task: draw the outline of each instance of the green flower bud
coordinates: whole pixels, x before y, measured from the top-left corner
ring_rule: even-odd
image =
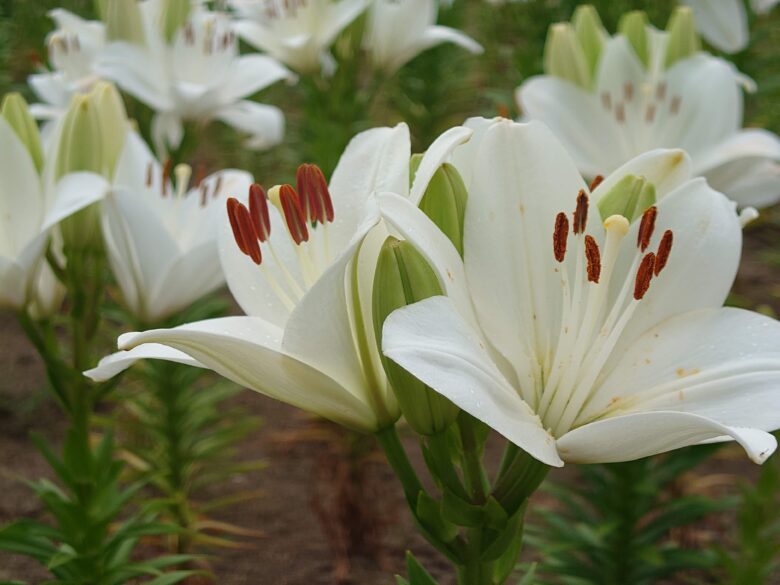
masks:
[[[556,23],[550,27],[544,48],[544,67],[547,74],[567,80],[585,89],[589,89],[591,84],[591,76],[586,55],[574,29],[569,23]]]
[[[696,31],[693,13],[690,7],[677,7],[670,18],[666,29],[669,35],[666,51],[665,67],[668,68],[678,61],[687,58],[700,50],[701,46],[700,39]]]
[[[72,172],[86,171],[102,174],[104,167],[103,145],[100,124],[100,119],[92,93],[87,95],[75,95],[72,99],[63,121],[55,165],[55,178],[58,179]],[[94,247],[100,243],[99,211],[94,203],[60,222],[66,254]]]
[[[104,0],[104,14],[102,18],[106,24],[106,36],[109,41],[124,41],[141,45],[145,43],[145,38],[140,7],[137,0]]]
[[[379,255],[374,280],[372,305],[375,331],[381,355],[381,332],[385,320],[394,310],[442,293],[442,289],[437,277],[421,254],[408,242],[388,237]],[[445,430],[457,417],[459,409],[447,399],[430,388],[396,364],[382,355],[382,363],[403,414],[412,428],[421,435],[435,435]]]
[[[591,76],[595,75],[603,48],[609,35],[604,27],[596,9],[591,5],[581,5],[575,11],[572,19],[572,23],[577,37],[582,47],[589,69]]]
[[[626,175],[599,200],[598,207],[603,220],[614,215],[620,215],[632,222],[639,217],[650,207],[656,203],[656,193],[654,185],[642,177],[634,175]]]
[[[57,151],[57,157],[55,165],[55,176],[59,178],[71,172],[82,171],[89,171],[101,174],[103,170],[103,151],[102,136],[100,128],[100,119],[91,94],[86,95],[78,94],[73,97],[64,118]]]
[[[104,173],[108,178],[112,179],[120,156],[124,147],[129,126],[123,101],[119,93],[113,84],[105,82],[99,82],[92,90],[93,99],[99,120],[103,157]]]
[[[467,189],[455,166],[445,162],[436,172],[432,178],[420,202],[419,207],[439,228],[451,241],[462,257],[463,254],[463,239],[465,212],[468,196]]]
[[[160,25],[162,34],[168,43],[172,43],[174,41],[177,31],[186,24],[191,12],[191,0],[163,0],[160,16]]]
[[[634,49],[638,57],[645,67],[649,67],[650,63],[650,53],[648,29],[649,25],[648,17],[644,11],[637,10],[626,13],[622,16],[618,24],[618,31],[625,36]]]
[[[43,153],[38,128],[34,120],[30,114],[27,104],[23,97],[17,92],[7,94],[4,98],[0,107],[0,114],[12,128],[28,151],[35,165],[36,169],[40,172],[43,167]]]

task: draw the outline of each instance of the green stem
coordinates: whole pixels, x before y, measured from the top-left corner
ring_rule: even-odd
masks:
[[[486,500],[486,484],[484,468],[481,461],[481,449],[474,431],[474,426],[475,422],[473,418],[462,413],[458,421],[463,449],[462,458],[465,484],[472,498],[472,503],[478,505],[484,504]]]
[[[386,456],[388,461],[401,482],[408,503],[412,510],[416,509],[418,496],[424,489],[409,460],[405,450],[396,431],[395,424],[377,432],[376,437]]]

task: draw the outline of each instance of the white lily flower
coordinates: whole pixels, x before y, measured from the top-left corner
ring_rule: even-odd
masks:
[[[333,73],[335,63],[329,49],[339,34],[367,8],[369,0],[242,0],[230,0],[230,4],[237,13],[239,19],[234,25],[235,32],[249,44],[273,57],[298,72],[309,73],[322,70],[326,73]]]
[[[33,104],[30,109],[32,114],[39,119],[49,120],[57,118],[65,112],[73,95],[77,93],[88,93],[100,78],[94,71],[94,65],[99,54],[105,45],[105,28],[102,22],[85,20],[67,10],[59,8],[49,12],[49,17],[55,21],[57,29],[49,34],[46,41],[49,63],[54,67],[51,72],[29,75],[28,83],[36,95],[43,103]]]
[[[119,349],[144,352],[144,357],[190,359],[256,391],[360,431],[373,432],[393,423],[400,413],[381,366],[371,312],[373,283],[377,257],[387,234],[371,201],[374,193],[387,191],[419,203],[433,174],[454,147],[468,139],[472,131],[456,127],[433,144],[423,159],[410,189],[409,183],[411,143],[407,125],[393,127],[370,130],[355,137],[345,151],[328,186],[317,168],[305,165],[299,170],[298,192],[288,184],[269,190],[271,206],[259,186],[253,186],[249,194],[229,203],[229,217],[223,216],[220,237],[220,255],[228,286],[247,316],[207,320],[173,328],[126,334],[119,338]],[[97,368],[85,374],[94,379],[104,379],[131,365],[138,358],[125,350],[103,359]],[[154,344],[170,346],[157,355]]]
[[[109,261],[127,307],[141,323],[155,324],[224,284],[217,246],[217,223],[229,194],[246,192],[252,182],[251,174],[239,171],[226,170],[202,179],[196,187],[189,189],[191,169],[184,164],[172,169],[159,163],[141,138],[135,132],[129,132],[124,149],[117,166],[113,189],[101,205],[103,235]]]
[[[45,307],[56,303],[57,291],[42,267],[43,257],[51,230],[62,220],[102,198],[109,185],[102,176],[87,172],[70,173],[54,182],[52,169],[57,156],[49,150],[41,176],[37,172],[34,162],[27,149],[7,122],[0,117],[0,184],[0,307],[19,310],[33,303],[39,306],[38,314],[43,314]],[[35,288],[42,278],[45,289],[40,291]]]
[[[281,80],[291,78],[291,73],[274,59],[260,55],[239,56],[237,42],[226,16],[194,8],[187,22],[176,31],[171,45],[167,43],[159,24],[161,3],[148,0],[141,5],[146,41],[143,46],[128,42],[114,42],[109,44],[102,53],[96,66],[98,73],[155,110],[152,131],[156,148],[162,152],[165,145],[176,148],[183,139],[183,120],[205,122],[216,119],[250,135],[248,145],[253,148],[265,148],[281,142],[284,130],[284,116],[278,108],[243,99]]]
[[[475,136],[452,157],[470,192],[465,217],[464,260],[420,210],[397,196],[380,196],[384,218],[420,249],[449,288],[448,297],[435,297],[396,311],[386,320],[383,332],[383,352],[415,376],[545,464],[560,466],[564,461],[594,463],[630,460],[701,442],[735,439],[756,463],[764,461],[776,448],[776,439],[767,432],[780,426],[780,323],[750,311],[721,307],[736,275],[740,254],[741,229],[733,203],[699,179],[689,180],[690,162],[681,150],[652,151],[629,162],[591,190],[564,148],[543,124],[474,120]],[[627,218],[615,214],[602,221],[597,205],[626,174],[644,178],[655,187],[656,203],[631,225]]]
[[[684,4],[691,7],[694,13],[697,27],[703,38],[716,48],[727,53],[735,53],[741,51],[747,47],[749,39],[748,20],[744,0],[682,0]],[[777,4],[778,0],[751,0],[750,4],[753,11],[759,14],[766,14]]]
[[[683,148],[692,156],[695,175],[704,176],[715,189],[725,194],[742,206],[766,206],[780,200],[780,137],[766,130],[752,128],[742,129],[743,99],[741,87],[745,79],[726,61],[701,53],[676,61],[668,70],[663,67],[668,35],[652,29],[647,32],[651,48],[646,67],[627,38],[619,34],[606,42],[596,66],[592,87],[586,88],[552,75],[531,77],[519,87],[515,96],[525,116],[546,123],[565,144],[583,174],[590,178],[610,173],[635,156],[655,148]]]
[[[369,10],[364,45],[368,52],[375,67],[388,73],[393,73],[421,52],[445,42],[451,42],[475,54],[483,53],[483,47],[470,37],[458,30],[448,27],[436,25],[438,9],[436,0],[374,0]]]

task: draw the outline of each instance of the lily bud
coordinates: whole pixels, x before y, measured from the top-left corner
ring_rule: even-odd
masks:
[[[188,20],[191,10],[191,0],[163,0],[160,15],[160,26],[164,37],[168,43],[172,43],[175,38],[177,32]]]
[[[102,174],[104,169],[103,140],[100,125],[100,119],[94,100],[94,94],[75,95],[72,99],[63,121],[55,165],[55,178],[58,179],[72,172],[86,171]],[[95,205],[91,205],[61,221],[60,226],[66,252],[82,250],[99,244],[100,240],[99,214]]]
[[[445,430],[457,417],[459,409],[447,399],[437,393],[399,366],[381,354],[381,335],[383,323],[388,315],[397,309],[442,293],[442,288],[437,277],[421,254],[408,242],[388,237],[383,246],[378,258],[373,290],[373,319],[383,365],[402,412],[411,427],[419,434],[428,436],[437,434]]]
[[[436,172],[432,178],[419,204],[420,209],[446,234],[461,256],[463,255],[463,242],[465,211],[468,197],[468,193],[464,183],[456,168],[448,163],[444,163]]]
[[[145,38],[140,7],[137,0],[104,0],[105,9],[103,19],[106,24],[106,36],[108,41],[123,41],[141,45],[145,42]]]
[[[622,16],[618,24],[618,31],[626,37],[640,60],[647,67],[649,67],[650,61],[650,53],[648,33],[649,19],[644,11],[637,10],[626,13]]]
[[[120,156],[124,147],[128,128],[128,121],[123,101],[119,93],[113,84],[105,82],[99,82],[92,91],[93,98],[99,121],[103,158],[104,172],[108,178],[112,179]]]
[[[29,153],[35,165],[36,169],[40,172],[43,166],[43,155],[38,127],[29,112],[27,104],[23,97],[17,92],[7,94],[4,98],[0,107],[0,114],[12,128]]]
[[[544,48],[544,66],[546,73],[569,81],[585,89],[589,89],[591,84],[591,76],[586,55],[574,29],[569,23],[556,23],[550,27]]]
[[[591,5],[581,5],[576,9],[572,18],[572,23],[577,37],[582,47],[589,69],[591,76],[595,74],[608,34],[604,27],[596,9]]]
[[[700,50],[701,46],[700,39],[696,31],[693,13],[690,7],[677,7],[671,16],[667,25],[667,30],[669,37],[666,52],[665,66],[668,68],[678,61],[687,58]]]
[[[55,167],[56,179],[71,172],[82,171],[89,171],[101,174],[103,170],[103,151],[102,136],[100,128],[100,119],[91,94],[86,95],[78,94],[73,97],[64,118],[57,151],[57,157]]]
[[[644,178],[634,175],[626,175],[599,200],[598,205],[601,216],[603,220],[616,215],[625,217],[630,222],[641,216],[646,210],[656,203],[656,191],[654,185]]]

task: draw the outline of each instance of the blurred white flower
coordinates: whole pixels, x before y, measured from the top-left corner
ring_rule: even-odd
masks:
[[[303,73],[317,72],[321,69],[326,73],[331,73],[336,65],[328,50],[339,33],[358,17],[367,7],[370,0],[230,0],[229,4],[234,8],[238,16],[238,21],[234,23],[234,29],[242,39],[257,49],[264,52],[297,71]]]
[[[736,53],[746,48],[749,40],[748,20],[744,0],[682,0],[682,2],[692,8],[695,16],[697,28],[703,37],[714,47],[727,53]],[[778,0],[751,0],[750,4],[754,12],[761,14],[767,13],[777,4]]]
[[[683,148],[693,159],[694,174],[704,176],[715,189],[725,194],[742,206],[765,206],[780,200],[780,138],[768,131],[756,128],[742,129],[743,109],[742,86],[746,80],[730,63],[695,50],[695,42],[675,41],[669,33],[647,27],[633,29],[633,37],[622,34],[604,40],[602,47],[586,55],[573,31],[569,36],[570,44],[560,43],[561,50],[557,57],[569,64],[580,62],[580,68],[563,68],[548,51],[547,74],[530,78],[517,89],[516,98],[525,118],[544,121],[565,144],[583,174],[590,178],[610,173],[631,158],[654,148]],[[587,70],[589,59],[593,64],[592,76]]]
[[[266,148],[281,141],[284,130],[284,116],[278,108],[243,99],[281,80],[291,78],[291,73],[271,57],[257,55],[239,56],[237,42],[226,16],[194,7],[182,25],[172,29],[169,43],[161,23],[162,2],[147,0],[141,4],[145,35],[144,45],[123,41],[110,43],[101,54],[95,69],[103,76],[116,82],[118,86],[156,111],[151,130],[158,152],[164,152],[166,146],[177,149],[183,137],[183,120],[206,122],[216,119],[250,135],[248,145],[253,148]]]
[[[58,117],[66,110],[74,93],[87,93],[99,79],[94,70],[94,65],[99,54],[105,45],[105,28],[102,22],[85,20],[67,10],[59,8],[49,12],[57,27],[46,39],[49,63],[54,70],[28,76],[28,83],[42,103],[31,105],[31,113],[38,119],[50,120]]]
[[[368,52],[375,67],[389,73],[393,73],[418,54],[430,48],[445,42],[451,42],[475,54],[483,52],[481,45],[465,34],[453,28],[436,25],[438,8],[436,0],[373,0],[369,10],[364,45]]]
[[[754,461],[761,463],[776,449],[776,439],[768,432],[780,428],[780,323],[757,313],[722,306],[734,280],[740,258],[742,230],[733,203],[699,179],[690,180],[690,161],[681,150],[657,150],[632,160],[598,185],[588,186],[563,147],[542,123],[518,124],[505,120],[473,120],[474,138],[452,156],[468,187],[463,260],[440,231],[413,204],[395,195],[380,195],[380,206],[387,221],[426,255],[443,283],[449,283],[448,297],[434,297],[391,313],[383,329],[383,353],[425,383],[544,463],[551,465],[627,461],[702,442],[736,439]],[[647,192],[650,207],[638,206],[635,186]],[[629,218],[614,210],[629,202]]]
[[[217,246],[217,214],[223,213],[227,195],[246,192],[253,179],[246,172],[226,170],[202,179],[190,190],[191,169],[184,164],[174,168],[159,163],[139,136],[132,131],[128,136],[117,166],[113,188],[101,204],[102,228],[108,258],[126,306],[139,322],[153,325],[224,284]]]
[[[221,216],[220,255],[228,286],[247,316],[207,320],[177,327],[123,335],[119,341],[121,351],[102,360],[97,368],[85,374],[94,379],[106,379],[144,356],[162,359],[193,360],[251,389],[360,431],[373,432],[394,423],[400,412],[381,366],[372,317],[372,291],[378,255],[387,234],[380,221],[373,200],[374,193],[390,191],[418,203],[436,169],[454,147],[470,137],[470,130],[458,128],[446,134],[431,146],[417,171],[413,185],[409,187],[411,142],[408,128],[403,123],[393,128],[372,129],[355,137],[345,151],[328,186],[318,168],[305,164],[298,170],[297,189],[287,184],[269,190],[269,199],[258,185],[228,204],[228,214]]]
[[[5,119],[0,116],[0,228],[0,306],[19,310],[34,302],[39,316],[55,304],[58,292],[45,268],[42,268],[43,258],[51,231],[59,222],[102,198],[109,186],[103,177],[91,172],[77,172],[65,174],[58,180],[54,180],[54,166],[57,156],[50,147],[40,176],[28,150]],[[34,288],[42,282],[45,288],[40,290]]]

